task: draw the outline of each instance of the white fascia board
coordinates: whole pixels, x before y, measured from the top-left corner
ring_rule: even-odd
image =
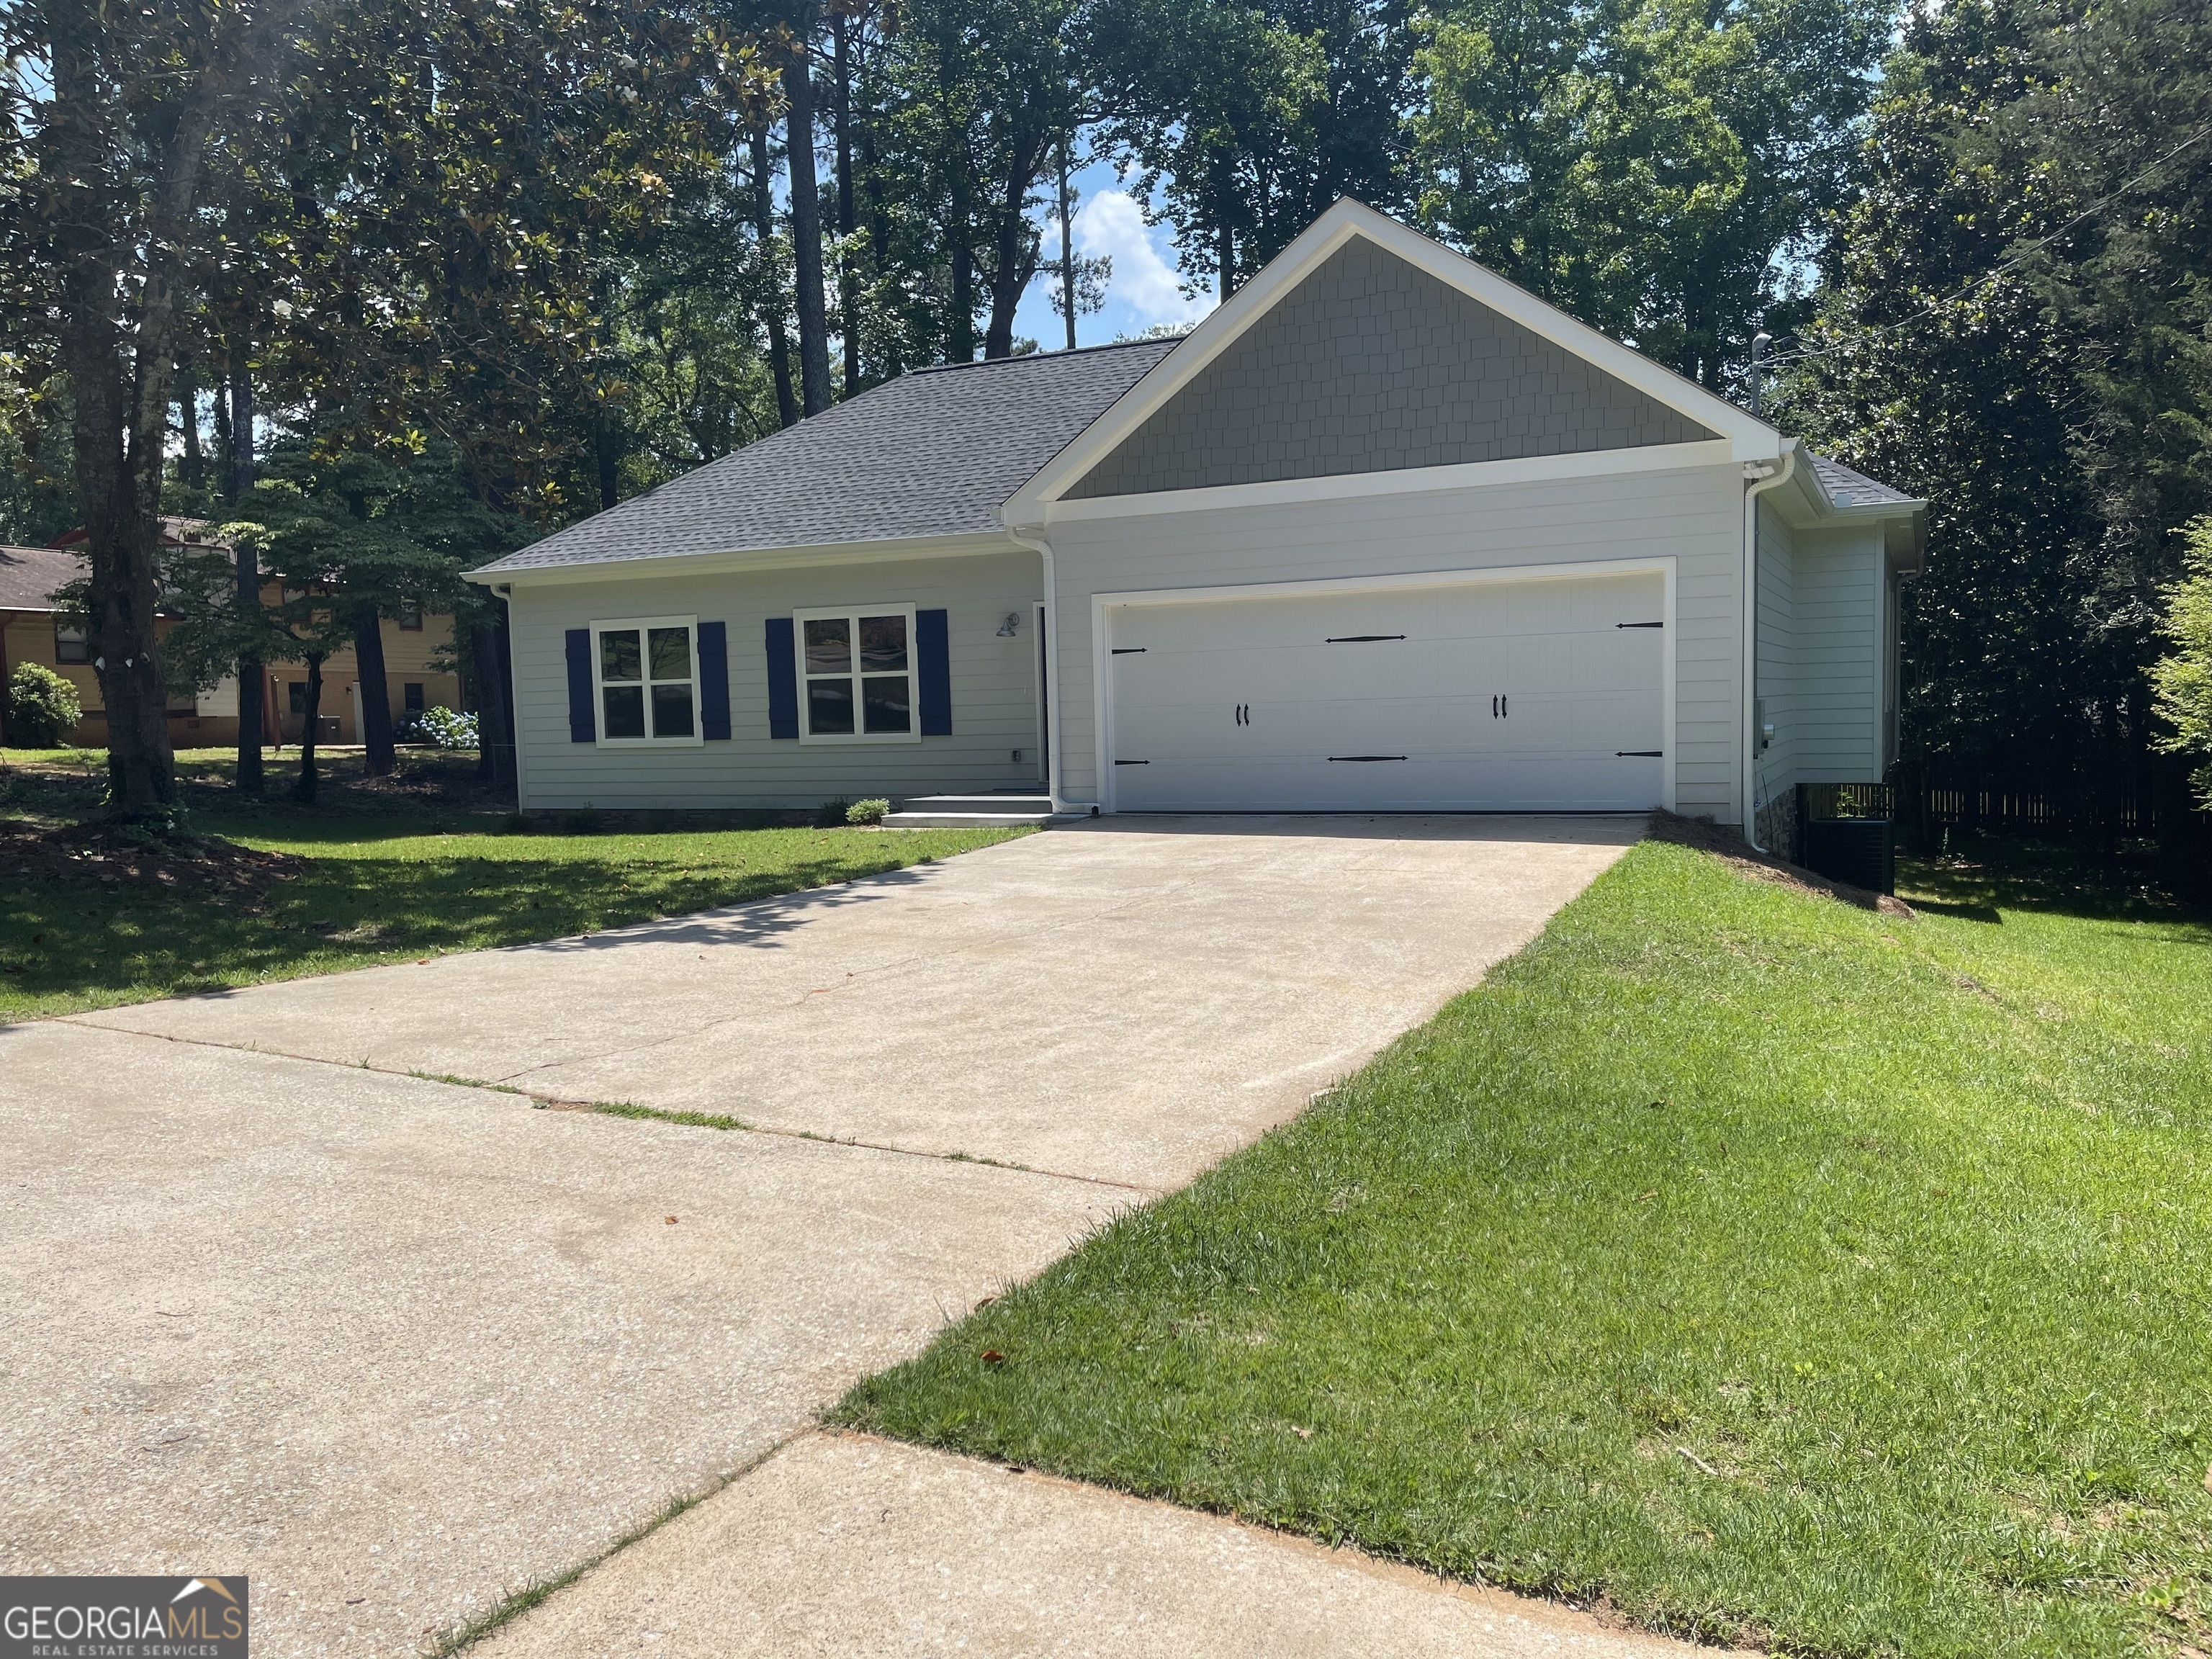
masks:
[[[688,554],[465,573],[467,580],[489,586],[539,587],[590,583],[787,570],[1019,552],[1026,550],[1009,535],[985,533]]]
[[[1348,197],[1334,204],[1015,493],[1000,510],[1002,521],[1013,526],[1046,523],[1045,507],[1101,461],[1310,273],[1354,237],[1362,236],[1719,434],[1731,445],[1730,459],[1740,461],[1772,459],[1780,453],[1781,435],[1775,428],[1664,367],[1582,323],[1494,272]]]
[[[1073,521],[1237,508],[1248,509],[1413,494],[1440,493],[1522,483],[1678,471],[1731,463],[1732,447],[1724,439],[1474,463],[1054,501],[1042,504],[1048,526]]]

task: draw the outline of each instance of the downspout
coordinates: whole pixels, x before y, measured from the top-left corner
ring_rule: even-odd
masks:
[[[1066,800],[1063,794],[1064,757],[1060,712],[1060,665],[1055,565],[1053,550],[1042,534],[1043,526],[1024,528],[1008,526],[1008,534],[1018,544],[1037,552],[1042,559],[1044,606],[1046,684],[1045,688],[1048,763],[1048,792],[1053,811],[1097,815],[1100,809],[1097,803],[1075,803]]]
[[[1741,471],[1746,483],[1744,499],[1742,759],[1744,838],[1753,851],[1765,852],[1758,837],[1756,778],[1759,736],[1757,714],[1758,627],[1758,497],[1789,481],[1795,474],[1798,441],[1784,439],[1778,460],[1745,462]]]

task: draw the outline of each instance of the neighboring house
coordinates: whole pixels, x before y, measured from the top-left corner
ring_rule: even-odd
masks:
[[[1791,784],[1878,781],[1893,754],[1897,584],[1921,557],[1924,505],[1806,451],[1802,443],[1388,217],[1341,200],[1187,337],[951,366],[908,374],[471,574],[509,598],[523,806],[800,806],[837,797],[1035,790],[1075,811],[1679,811],[1784,833]]]
[[[0,547],[0,684],[16,664],[30,660],[56,669],[76,687],[84,714],[70,740],[84,747],[106,745],[105,709],[87,630],[58,611],[52,594],[88,574],[77,531],[48,548]],[[451,655],[453,617],[433,612],[407,614],[382,623],[387,699],[395,724],[426,707],[462,707],[458,676],[435,665]],[[173,698],[167,711],[171,741],[175,747],[226,746],[236,743],[238,711],[236,680],[228,678],[198,696]],[[325,660],[320,741],[347,744],[360,742],[362,706],[355,653],[349,644]],[[306,665],[280,662],[266,669],[264,735],[266,743],[296,744],[304,734]],[[222,550],[198,521],[165,518],[161,533],[165,546]],[[264,586],[264,602],[274,607],[283,596],[277,584]],[[157,639],[166,635],[174,619],[166,614],[156,616]]]
[[[70,548],[0,546],[0,687],[20,664],[34,663],[56,671],[74,687],[83,714],[66,739],[81,746],[103,747],[107,741],[104,704],[88,630],[59,607],[52,594],[88,574],[83,556]],[[172,699],[167,712],[173,744],[225,742],[235,724],[216,726],[202,720],[191,697]],[[165,614],[156,614],[156,637],[165,636],[173,619]]]

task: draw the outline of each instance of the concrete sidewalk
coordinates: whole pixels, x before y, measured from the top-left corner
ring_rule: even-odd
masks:
[[[670,1522],[473,1650],[483,1659],[785,1659],[785,1656],[961,1655],[975,1659],[1690,1659],[1695,1647],[1609,1627],[1588,1613],[1462,1586],[1207,1515],[870,1437],[816,1433],[794,1441],[720,1498]]]
[[[1113,1651],[1123,1625],[1167,1632],[1163,1653],[1273,1630],[1267,1598],[1322,1594],[1378,1628],[1459,1632],[1468,1604],[1424,1585],[1413,1601],[1262,1559],[1291,1545],[1240,1532],[1234,1549],[1176,1529],[1220,1524],[1152,1506],[1125,1538],[1113,1497],[1038,1481],[1019,1526],[967,1498],[1008,1476],[806,1431],[856,1378],[908,1355],[1005,1283],[1030,1276],[1121,1208],[1182,1182],[1279,1121],[1522,945],[1636,837],[1631,821],[1341,819],[1114,822],[1020,840],[920,870],[610,933],[0,1029],[0,1571],[241,1571],[252,1577],[258,1654],[405,1654],[599,1557],[680,1498],[717,1488],[798,1434],[793,1447],[543,1606],[501,1640],[587,1655],[621,1632],[637,1573],[672,1604],[703,1609],[737,1577],[785,1613],[786,1651],[951,1651],[976,1632],[924,1597],[930,1574],[967,1573],[968,1603],[1042,1651]],[[908,1553],[943,1545],[929,1571],[870,1565],[850,1505],[886,1480],[913,1484]],[[618,1101],[733,1115],[773,1133],[728,1132],[545,1108],[544,1101]],[[793,1516],[818,1518],[817,1532],[753,1559]],[[510,1082],[531,1098],[408,1073]]]

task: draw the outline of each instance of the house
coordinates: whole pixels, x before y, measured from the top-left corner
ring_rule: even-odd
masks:
[[[75,532],[46,548],[0,547],[0,684],[16,665],[31,661],[54,669],[75,686],[84,714],[69,738],[81,746],[100,747],[107,742],[104,707],[88,630],[60,608],[52,595],[88,573],[81,550],[82,532]],[[382,623],[387,697],[394,723],[428,707],[461,708],[460,683],[450,665],[454,619],[441,612],[404,613]],[[233,745],[237,740],[238,702],[235,678],[227,678],[213,689],[172,699],[167,712],[171,743],[179,748]],[[325,660],[321,742],[359,743],[362,712],[355,653],[349,645]],[[271,744],[300,742],[305,723],[306,665],[280,662],[266,669],[264,739]],[[165,547],[219,550],[222,547],[198,521],[165,518],[161,532]],[[264,587],[264,602],[274,607],[282,596],[276,584]],[[155,637],[165,637],[174,617],[158,614]]]
[[[1924,505],[1807,451],[1801,442],[1382,214],[1341,200],[1188,337],[951,366],[910,374],[471,574],[508,599],[524,807],[799,806],[842,796],[993,796],[1073,811],[1619,811],[1663,806],[1783,835],[1795,782],[1879,781],[1893,754],[1897,588],[1922,556]]]

